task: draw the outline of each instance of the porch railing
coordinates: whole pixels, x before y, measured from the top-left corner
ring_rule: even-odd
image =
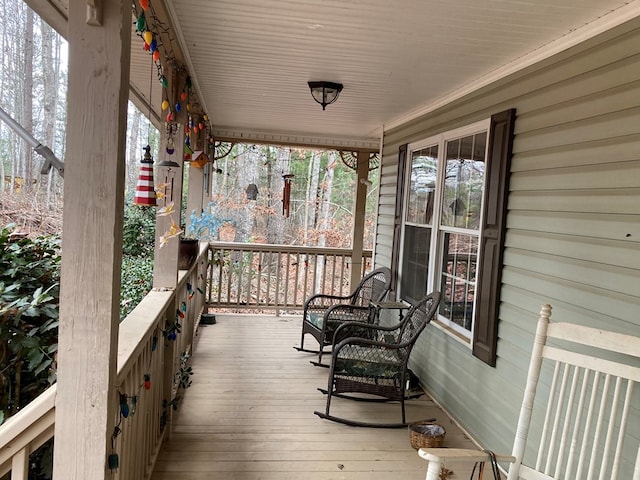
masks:
[[[119,456],[119,468],[113,472],[113,479],[145,479],[150,477],[161,443],[171,429],[171,414],[184,370],[186,358],[190,355],[194,332],[205,303],[205,285],[208,249],[204,245],[190,270],[180,272],[177,290],[151,291],[120,325],[118,355],[117,392],[113,392],[119,402],[127,404],[128,416],[123,416],[121,408],[117,422],[119,433],[114,432],[115,439],[113,452]],[[11,480],[28,480],[29,455],[54,436],[56,386],[54,385],[23,409],[0,426],[0,477],[11,471]]]
[[[282,311],[300,311],[306,299],[314,293],[323,293],[347,296],[350,292],[351,259],[353,250],[338,248],[327,248],[295,246],[212,242],[209,247],[211,267],[208,280],[208,305],[219,308],[263,310],[275,310],[276,315]],[[372,251],[363,252],[361,276],[371,268]]]

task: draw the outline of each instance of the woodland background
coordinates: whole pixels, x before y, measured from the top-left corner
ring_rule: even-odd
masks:
[[[351,242],[351,228],[356,177],[354,172],[343,164],[336,152],[319,152],[270,146],[236,145],[228,156],[218,161],[212,170],[210,196],[216,214],[237,223],[240,241],[262,240],[266,242],[349,247]],[[66,105],[67,91],[66,42],[20,0],[0,0],[0,32],[2,44],[0,63],[0,107],[15,119],[41,143],[51,148],[58,157],[64,160],[65,146]],[[20,229],[31,234],[62,232],[61,214],[64,183],[62,178],[52,169],[47,176],[39,174],[43,159],[4,123],[0,121],[0,224],[16,223]],[[158,132],[131,103],[129,107],[126,182],[126,199],[133,197],[143,147],[149,143],[157,156]],[[285,174],[294,174],[291,192],[291,215],[287,218],[282,215],[282,194]],[[375,199],[370,199],[366,238],[371,239]],[[249,184],[256,185],[259,193],[256,201],[248,203],[246,189]],[[376,193],[377,171],[373,171],[369,191],[370,198]]]

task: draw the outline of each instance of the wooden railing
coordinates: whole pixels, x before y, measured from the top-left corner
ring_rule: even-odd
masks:
[[[113,479],[149,479],[162,441],[170,433],[172,407],[175,402],[185,361],[191,352],[194,333],[205,303],[205,281],[208,262],[206,244],[189,270],[180,272],[177,290],[151,291],[120,325],[118,353],[118,364],[116,401],[128,406],[120,409],[114,433],[113,453],[118,455],[119,467],[113,471]],[[11,480],[28,480],[29,455],[54,436],[56,386],[54,385],[23,409],[0,426],[0,477],[11,471]],[[128,416],[122,415],[128,408]]]
[[[349,287],[352,251],[350,249],[307,247],[295,246],[212,242],[209,247],[211,267],[208,280],[208,306],[219,308],[265,310],[275,310],[276,315],[282,311],[300,311],[306,299],[314,293],[323,293],[339,295],[348,295],[350,291]],[[364,251],[360,276],[371,269],[371,251]]]

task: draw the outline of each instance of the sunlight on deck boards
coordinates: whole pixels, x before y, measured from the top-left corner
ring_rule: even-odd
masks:
[[[324,410],[326,397],[316,389],[327,386],[328,370],[309,364],[315,355],[296,351],[292,347],[300,343],[300,317],[217,315],[217,324],[200,327],[192,362],[194,372],[192,386],[186,391],[174,416],[174,428],[170,440],[164,443],[151,480],[326,480],[330,479],[361,480],[425,479],[426,464],[411,446],[407,429],[380,429],[351,427],[320,419],[313,414],[313,410]],[[332,414],[365,421],[400,421],[400,406],[396,403],[362,403],[337,398],[332,401]],[[447,429],[445,447],[474,448],[473,444],[426,395],[420,399],[407,402],[407,420],[413,421],[434,417]],[[446,480],[468,479],[470,469],[448,465],[455,473]]]

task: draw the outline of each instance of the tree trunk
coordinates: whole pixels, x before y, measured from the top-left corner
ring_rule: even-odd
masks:
[[[44,145],[48,146],[53,150],[55,139],[55,127],[57,100],[57,72],[55,67],[56,59],[54,56],[55,35],[53,30],[46,22],[40,21],[40,28],[42,33],[41,58],[43,81],[43,90],[44,136],[43,141]],[[46,204],[48,207],[51,203],[51,189],[53,177],[53,168],[49,173],[47,180],[46,193]]]
[[[141,114],[137,108],[129,108],[130,113],[129,118],[130,120],[128,136],[128,155],[126,173],[126,181],[125,192],[131,192],[136,190],[138,166],[137,157],[138,149]]]
[[[24,70],[22,98],[23,102],[22,106],[23,120],[22,125],[29,133],[34,134],[33,103],[32,101],[34,84],[33,80],[34,32],[34,14],[31,9],[27,9],[24,39],[24,54],[23,58],[24,66]],[[29,192],[33,190],[33,149],[27,145],[24,149],[24,183],[23,187],[25,192]]]
[[[331,199],[333,187],[333,183],[335,163],[335,152],[330,152],[322,183],[322,191],[319,197],[320,205],[318,205],[318,232],[319,230],[317,245],[320,247],[326,247],[326,232],[331,228]],[[316,270],[316,284],[320,285],[324,277],[325,257],[319,255]]]
[[[310,231],[316,228],[318,201],[318,188],[320,171],[321,155],[317,152],[313,152],[309,161],[306,202],[305,201],[306,211],[304,230],[304,243],[308,244]]]

